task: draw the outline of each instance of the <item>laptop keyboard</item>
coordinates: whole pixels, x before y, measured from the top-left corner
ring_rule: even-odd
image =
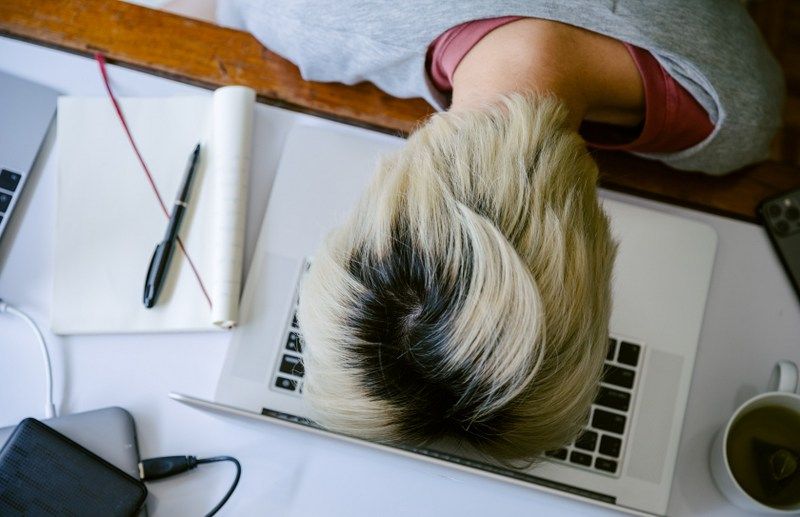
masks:
[[[278,391],[286,393],[292,393],[299,396],[302,392],[304,372],[304,368],[302,358],[302,339],[301,341],[297,317],[297,308],[295,307],[291,322],[285,335],[279,361],[277,361],[277,368],[274,376],[273,385]]]
[[[558,462],[616,477],[620,475],[622,460],[629,431],[638,378],[643,358],[643,345],[634,341],[610,337],[603,375],[598,393],[592,405],[589,422],[577,439],[566,447],[544,453],[548,459]]]
[[[550,460],[613,476],[619,476],[632,415],[633,403],[643,356],[643,346],[633,340],[610,337],[601,385],[591,408],[591,414],[588,424],[574,442],[561,449],[546,452],[545,456]],[[277,391],[298,396],[302,395],[304,371],[302,356],[302,345],[295,307],[292,319],[287,329],[272,385]]]
[[[6,216],[13,196],[21,178],[20,174],[9,171],[5,169],[0,169],[0,224]]]

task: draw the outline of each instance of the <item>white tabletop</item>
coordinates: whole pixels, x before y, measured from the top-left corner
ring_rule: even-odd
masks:
[[[51,302],[56,163],[55,138],[52,130],[10,229],[0,244],[0,296],[31,314],[40,323],[50,346],[54,367],[56,402],[62,414],[115,405],[128,409],[136,420],[142,457],[178,454],[205,456],[227,454],[238,457],[244,466],[241,484],[220,515],[316,516],[431,515],[485,516],[490,514],[601,515],[610,512],[599,507],[362,447],[254,421],[244,422],[196,411],[166,398],[172,389],[211,399],[231,334],[195,334],[55,336],[47,330]],[[785,357],[800,364],[800,306],[761,227],[609,192],[609,197],[703,221],[714,227],[719,235],[719,247],[687,410],[669,508],[669,515],[736,515],[739,510],[729,505],[715,489],[707,465],[711,439],[737,405],[765,387],[772,364]],[[0,313],[0,426],[13,425],[26,416],[41,417],[44,400],[43,369],[32,333],[18,320]],[[96,64],[88,59],[0,37],[0,69],[39,82],[71,95],[104,95]],[[303,116],[259,104],[256,117],[254,163],[248,212],[246,266],[251,255],[289,123]],[[232,479],[233,469],[218,463],[179,477],[150,484],[152,515],[201,515],[219,500]],[[111,66],[112,85],[120,96],[207,94],[205,90]]]

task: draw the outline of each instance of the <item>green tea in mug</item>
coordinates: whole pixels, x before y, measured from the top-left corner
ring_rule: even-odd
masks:
[[[790,507],[800,503],[800,413],[781,406],[764,406],[749,411],[736,420],[730,430],[727,443],[727,451],[728,461],[734,477],[741,487],[752,497],[763,504],[777,508]]]

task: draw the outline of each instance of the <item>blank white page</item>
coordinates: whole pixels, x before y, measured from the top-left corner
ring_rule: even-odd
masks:
[[[52,331],[63,334],[201,330],[213,328],[209,305],[183,255],[176,249],[167,280],[155,307],[146,310],[142,301],[145,276],[155,247],[163,238],[168,221],[162,212],[108,99],[63,97],[58,104],[57,141],[59,159],[52,318]],[[206,139],[212,97],[120,99],[126,119],[167,206],[171,210],[190,153],[197,143]],[[179,232],[207,288],[212,279],[211,234],[214,200],[208,170],[208,149],[205,145],[200,166],[195,175],[189,206]]]

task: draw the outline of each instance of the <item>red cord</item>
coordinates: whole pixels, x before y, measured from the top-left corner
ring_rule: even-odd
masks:
[[[105,88],[123,128],[125,133],[142,168],[165,217],[169,220],[170,215],[164,202],[155,184],[153,177],[142,156],[134,140],[121,108],[111,88],[106,68],[106,64],[105,57],[100,53],[95,53],[95,58],[98,63]],[[185,248],[180,236],[177,240],[181,251],[186,258],[208,303],[210,308],[212,305],[211,299],[197,269]]]

